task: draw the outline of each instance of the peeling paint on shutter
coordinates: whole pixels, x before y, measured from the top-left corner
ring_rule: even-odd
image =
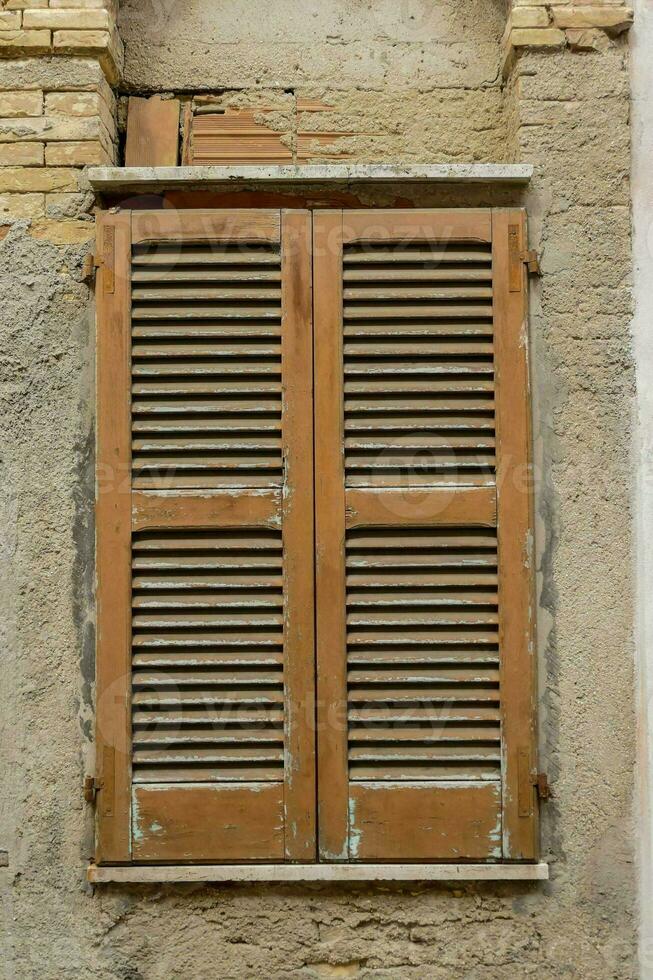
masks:
[[[331,861],[531,860],[537,856],[531,489],[525,271],[513,258],[526,244],[524,215],[520,210],[315,212],[301,210],[108,212],[98,220],[98,478],[97,491],[98,621],[97,695],[98,863],[157,862],[315,861]]]
[[[310,216],[307,212],[140,212],[102,215],[98,229],[118,228],[118,288],[109,301],[99,280],[99,468],[111,466],[118,447],[123,477],[108,496],[117,501],[121,521],[114,523],[101,489],[98,497],[99,643],[98,743],[117,747],[113,813],[99,806],[98,861],[158,861],[311,860],[315,853],[313,729],[307,722],[313,703],[313,599],[312,542],[312,418]],[[120,446],[112,446],[110,435],[120,422]],[[119,563],[111,552],[111,535],[118,538]],[[121,589],[109,607],[107,601],[118,581]],[[104,782],[98,800],[109,792]]]
[[[512,760],[521,743],[533,759],[533,658],[530,596],[531,572],[526,555],[516,567],[530,521],[530,488],[515,492],[516,475],[528,472],[528,381],[522,331],[525,315],[525,276],[516,295],[509,292],[507,213],[521,240],[525,230],[521,211],[389,211],[319,212],[315,215],[316,448],[317,609],[320,852],[324,860],[461,860],[531,858],[536,855],[536,815],[534,801],[519,813],[515,808],[516,770]]]

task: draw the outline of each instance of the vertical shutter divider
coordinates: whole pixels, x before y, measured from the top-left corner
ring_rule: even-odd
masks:
[[[314,218],[315,426],[316,574],[317,625],[318,810],[320,854],[324,860],[343,861],[349,858],[347,730],[347,696],[345,576],[345,508],[344,479],[342,289],[342,243],[343,217],[341,211],[316,211]]]
[[[285,809],[285,852],[287,860],[315,860],[316,834],[314,687],[315,682],[314,637],[313,467],[313,396],[311,271],[311,216],[309,211],[282,211],[281,236],[282,280],[282,348],[283,396],[282,421],[284,464],[283,513],[284,570],[285,587],[284,660],[286,700],[286,765],[284,795]]]

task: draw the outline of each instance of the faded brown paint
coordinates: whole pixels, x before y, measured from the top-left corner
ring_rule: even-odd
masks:
[[[469,849],[469,857],[501,858],[500,782],[502,771],[499,674],[497,517],[494,424],[494,360],[511,342],[494,334],[507,328],[500,316],[493,320],[492,295],[509,286],[507,272],[492,254],[492,211],[430,211],[325,212],[316,214],[316,239],[330,244],[319,251],[316,278],[316,424],[320,488],[317,499],[318,680],[330,691],[325,700],[341,721],[319,732],[328,801],[319,788],[321,835],[339,829],[331,854],[343,854],[342,837],[348,824],[349,859],[405,856],[405,846],[415,858],[450,859]],[[416,832],[414,845],[406,843],[405,820],[355,823],[332,788],[346,780],[350,799],[372,783],[387,787],[373,798],[390,811],[394,790],[412,813],[422,797],[403,793],[410,781],[432,781],[441,802],[451,789],[452,805],[443,804],[440,827],[449,827],[454,841],[461,828],[455,779],[477,786],[480,800],[487,798],[482,781],[494,782],[492,808],[486,830],[458,851]],[[501,459],[510,479],[525,457],[520,445]],[[337,643],[346,600],[346,638]],[[344,228],[344,253],[339,238],[340,220]],[[348,721],[344,724],[344,699],[348,698]],[[513,533],[507,518],[503,536]],[[366,851],[365,834],[374,841]],[[473,729],[480,744],[469,740]]]
[[[376,210],[373,215],[368,211],[348,211],[343,216],[343,243],[374,242],[431,241],[490,242],[492,238],[491,215],[488,210],[459,209],[455,210],[417,209],[400,210]]]
[[[97,774],[100,784],[96,847],[97,862],[126,861],[130,858],[129,794],[130,790],[130,598],[131,580],[130,557],[130,404],[127,395],[130,385],[130,213],[100,215],[97,226],[98,254],[104,255],[105,264],[100,270],[96,285],[97,329],[97,418],[96,533],[97,620],[96,736]],[[111,241],[111,249],[104,248],[107,241]]]
[[[125,790],[134,783],[133,846],[140,859],[195,859],[207,845],[214,860],[246,859],[251,840],[254,859],[306,859],[314,856],[314,755],[310,717],[314,685],[312,652],[313,579],[304,544],[312,539],[312,438],[310,218],[306,212],[285,213],[282,233],[279,212],[237,213],[186,212],[181,218],[149,212],[119,214],[117,222],[133,227],[131,264],[129,236],[121,238],[115,301],[131,312],[120,290],[132,277],[131,306],[132,439],[126,444],[127,480],[120,499],[131,516],[119,526],[127,570],[131,543],[131,623],[128,576],[114,620],[126,626],[122,684],[132,685],[133,773],[126,759],[117,759],[114,782]],[[222,789],[240,827],[222,839],[217,831],[206,840],[206,821],[219,796],[209,790]],[[123,373],[103,394],[129,418],[129,345]],[[139,248],[151,239],[178,246],[171,252]],[[102,352],[102,376],[123,348]],[[100,807],[101,834],[116,811]],[[130,732],[122,701],[122,735]],[[229,244],[256,243],[244,251]],[[242,800],[252,796],[251,816]],[[100,608],[109,589],[101,585]]]
[[[285,599],[284,622],[284,658],[286,745],[284,796],[285,818],[285,855],[288,860],[314,860],[316,856],[315,674],[314,555],[312,545],[314,533],[313,400],[312,232],[310,213],[306,211],[283,211],[282,216],[282,353],[283,413],[282,418],[284,465],[283,516]]]
[[[501,796],[500,783],[475,784],[362,784],[351,784],[349,792],[351,854],[353,859],[363,861],[471,860],[501,857]]]
[[[268,786],[257,784],[248,786],[136,786],[133,795],[133,817],[134,831],[133,856],[135,861],[197,861],[214,860],[221,862],[263,860],[282,861],[284,856],[284,839],[283,790],[280,784]]]
[[[319,814],[324,859],[355,859],[362,831],[353,832],[345,787],[383,781],[388,788],[417,780],[499,780],[502,770],[498,706],[497,569],[495,447],[488,430],[495,403],[493,357],[513,350],[514,338],[492,336],[492,286],[499,299],[494,323],[497,334],[510,328],[502,317],[501,290],[511,288],[496,241],[492,266],[486,241],[493,216],[488,212],[355,212],[347,215],[350,242],[342,253],[342,211],[320,213],[315,217],[316,453]],[[171,271],[164,252],[135,251],[133,258],[134,487],[157,486],[156,466],[175,464],[164,479],[177,495],[140,489],[133,500],[135,781],[142,783],[261,780],[284,783],[285,857],[308,860],[315,856],[315,738],[313,726],[313,577],[304,542],[312,539],[311,221],[309,212],[257,213],[188,212],[172,227],[166,214],[156,233],[186,243]],[[261,708],[284,720],[284,745],[272,727],[246,738],[222,720],[220,732],[180,730],[173,739],[151,738],[143,727],[148,717],[187,726],[189,707],[205,726],[212,705],[252,724]],[[284,619],[269,601],[251,606],[245,577],[272,548],[275,590],[283,581]],[[224,609],[193,589],[167,599],[164,583],[223,582],[236,550],[239,577]],[[265,407],[280,406],[281,440],[267,422],[255,434],[241,413]],[[281,257],[266,245],[232,254],[223,243],[268,235],[281,226]],[[407,487],[393,487],[413,453],[425,452]],[[280,539],[255,528],[279,528],[278,482],[282,481],[283,568]],[[261,660],[256,647],[283,642],[284,678],[273,647]],[[156,214],[134,216],[139,244]],[[425,341],[424,310],[439,326]],[[477,745],[462,725],[485,726]],[[258,677],[242,673],[244,661],[260,662]],[[509,477],[522,454],[516,445],[506,465]],[[240,642],[240,657],[211,647]],[[201,663],[202,692],[187,687]],[[225,489],[236,481],[269,490]],[[219,357],[219,371],[206,363],[207,350]],[[207,228],[222,234],[206,249]]]
[[[256,493],[249,493],[246,500],[238,490],[220,490],[199,492],[189,491],[141,491],[132,493],[132,530],[158,528],[172,528],[180,526],[200,528],[215,525],[226,527],[258,526],[277,527],[281,525],[281,490],[262,490]]]
[[[393,526],[399,523],[403,526],[440,525],[476,525],[495,526],[497,513],[496,506],[496,491],[493,487],[447,488],[423,488],[418,497],[409,490],[388,488],[380,491],[375,489],[348,489],[345,496],[346,504],[345,516],[347,528],[366,526]]]
[[[211,210],[176,211],[134,211],[132,215],[132,244],[167,241],[178,242],[218,242],[222,240],[238,242],[280,242],[280,212],[275,210],[244,210],[236,212],[230,208],[221,211]],[[247,256],[243,254],[242,259],[246,260]]]
[[[322,860],[341,861],[348,858],[347,769],[346,706],[346,661],[343,655],[346,635],[346,610],[343,586],[345,575],[344,511],[345,507],[343,444],[342,328],[342,213],[338,211],[318,212],[313,217],[314,267],[314,341],[315,509],[317,705],[318,751],[318,818],[319,852]]]
[[[496,272],[495,309],[496,339],[496,399],[500,639],[501,653],[502,728],[504,737],[503,846],[505,858],[522,860],[536,858],[539,853],[539,818],[534,779],[537,772],[535,623],[533,589],[534,572],[533,485],[530,420],[531,414],[527,319],[527,278],[525,264],[521,262],[520,281],[512,282],[511,254],[517,229],[519,252],[524,251],[527,240],[525,212],[516,209],[493,211],[493,261]],[[524,767],[530,772],[531,783],[526,788],[523,778]],[[523,777],[520,782],[520,758]]]

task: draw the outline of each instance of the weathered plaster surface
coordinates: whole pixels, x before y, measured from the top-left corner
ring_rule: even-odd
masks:
[[[279,0],[257,4],[255,11],[237,0],[222,0],[218,3],[196,0],[180,4],[172,0],[122,0],[118,24],[128,52],[124,78],[128,86],[150,89],[180,87],[190,90],[270,86],[279,88],[324,86],[344,92],[369,91],[399,87],[427,91],[457,88],[471,90],[495,84],[497,76],[498,49],[506,20],[504,0],[438,0],[365,0],[359,1]]]
[[[653,607],[651,603],[651,582],[653,578],[653,474],[652,466],[653,396],[653,171],[651,164],[653,157],[653,65],[650,54],[653,43],[653,7],[645,0],[635,3],[636,25],[632,35],[632,92],[634,284],[635,314],[633,322],[633,339],[637,367],[638,401],[636,453],[638,480],[636,488],[637,595],[638,743],[637,815],[639,828],[640,974],[644,980],[653,979],[653,824]]]
[[[511,159],[504,126],[503,99],[499,84],[501,40],[506,18],[503,0],[412,0],[368,2],[285,0],[257,5],[255,17],[237,0],[212,5],[200,0],[181,5],[165,0],[129,0],[121,5],[120,28],[126,43],[125,89],[215,92],[223,107],[269,105],[278,109],[263,120],[273,128],[290,132],[292,142],[306,130],[344,133],[329,146],[330,152],[343,153],[367,162],[500,161]],[[322,103],[330,109],[319,113],[301,110],[306,103]]]
[[[551,882],[354,885],[103,886],[90,893],[83,880],[91,849],[91,815],[81,800],[81,776],[91,770],[92,664],[92,315],[80,268],[90,232],[82,213],[65,245],[61,223],[17,223],[0,243],[0,293],[3,308],[0,401],[2,658],[0,848],[10,850],[10,868],[2,869],[2,964],[7,978],[130,980],[359,977],[363,980],[520,980],[525,977],[629,980],[636,976],[632,815],[633,721],[630,497],[630,439],[632,408],[627,42],[607,39],[602,51],[525,53],[505,94],[498,80],[504,0],[463,3],[259,4],[251,17],[241,2],[131,2],[121,12],[129,88],[148,90],[234,89],[250,94],[260,85],[328,93],[388,136],[386,159],[401,162],[524,160],[537,166],[531,189],[402,189],[402,199],[433,206],[528,204],[532,243],[542,250],[543,279],[532,288],[532,340],[535,413],[543,766],[551,775],[556,798],[544,809],[543,858],[551,862]],[[352,143],[353,163],[385,158],[384,139],[372,156],[369,142]],[[392,204],[397,192],[390,187],[360,192],[366,203]],[[410,116],[411,140],[395,136]]]

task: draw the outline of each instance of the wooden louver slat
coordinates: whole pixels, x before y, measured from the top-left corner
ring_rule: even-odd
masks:
[[[476,575],[479,589],[483,589],[488,571],[496,583],[496,535],[464,530],[447,535],[429,533],[427,529],[402,530],[388,529],[374,532],[352,530],[347,533],[347,640],[349,729],[349,774],[351,780],[394,780],[444,778],[466,779],[478,777],[497,778],[500,766],[500,731],[498,719],[484,730],[482,738],[457,740],[440,716],[442,704],[461,704],[472,714],[478,707],[499,706],[499,673],[497,597],[496,584],[478,593],[462,611],[460,601],[467,587],[426,586],[415,581],[425,563],[442,556],[454,576],[462,571]],[[390,733],[386,728],[385,712],[421,708],[421,725],[416,729],[413,721],[397,719]],[[361,567],[378,579],[372,587],[358,581]],[[353,720],[366,708],[363,749],[359,742],[360,724]]]
[[[135,488],[223,486],[282,485],[281,327],[282,305],[280,243],[269,242],[251,245],[245,250],[237,245],[181,243],[167,256],[169,264],[148,265],[148,277],[144,282],[142,263],[158,251],[160,242],[134,245],[132,261],[132,367],[134,430],[132,449]],[[232,428],[236,422],[253,427],[250,435]],[[189,417],[202,434],[192,438],[188,430]],[[263,417],[268,424],[265,437],[255,427]],[[241,328],[244,320],[248,325],[246,335]]]
[[[283,702],[283,547],[280,529],[255,531],[185,532],[136,532],[132,541],[132,565],[136,576],[132,588],[133,709],[140,718],[133,722],[134,739],[133,782],[160,782],[162,772],[168,782],[251,780],[283,782],[284,740],[281,719],[268,721],[267,711]],[[203,708],[210,702],[214,709],[213,734],[218,740],[214,746],[206,735],[199,750],[192,738],[197,723],[189,699]],[[261,716],[245,744],[232,713],[245,705]],[[179,577],[218,569],[222,579],[187,590],[189,582],[178,583]],[[180,724],[165,724],[166,713],[176,714],[182,706],[187,709]],[[152,732],[143,717],[151,712],[158,718]],[[155,743],[157,730],[165,731],[165,742]],[[137,736],[150,734],[145,750]]]
[[[488,441],[478,440],[478,422],[491,421],[493,393],[492,257],[491,244],[480,245],[471,253],[437,244],[430,253],[423,243],[404,244],[400,253],[368,243],[351,243],[343,247],[342,264],[345,471],[347,486],[411,483],[492,483],[495,447],[491,428]],[[454,434],[438,428],[438,413],[473,391],[481,401],[482,409],[471,410]],[[413,405],[412,424],[403,429],[395,401],[399,397],[407,410]],[[459,331],[448,335],[446,321],[461,318]],[[420,414],[417,399],[428,400],[428,413]],[[370,324],[362,335],[356,329],[361,319]],[[385,425],[392,424],[392,436]]]
[[[500,767],[500,731],[498,718],[484,730],[482,739],[457,741],[441,718],[441,704],[462,704],[472,714],[478,707],[499,707],[497,568],[496,535],[492,530],[416,529],[352,529],[346,534],[348,702],[350,715],[349,752],[350,780],[377,780],[498,778]],[[458,574],[475,574],[479,584],[463,607],[467,586],[449,585],[427,586],[417,578],[425,565],[447,568],[454,580]],[[398,719],[390,733],[386,729],[385,711],[422,707],[420,727]],[[359,715],[365,710],[364,749],[359,745]],[[373,586],[360,581],[362,570],[375,579]]]

